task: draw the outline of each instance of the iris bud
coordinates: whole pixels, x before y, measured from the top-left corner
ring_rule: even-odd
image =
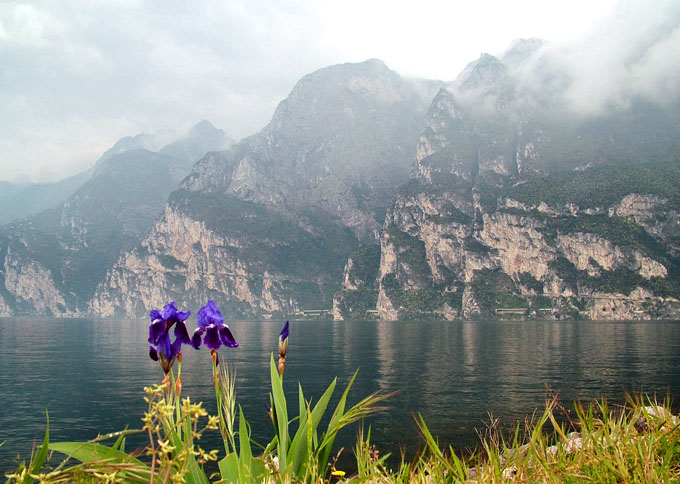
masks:
[[[278,373],[282,376],[284,371],[285,365],[285,358],[287,351],[288,347],[289,325],[289,321],[286,321],[285,325],[280,333],[278,343],[279,356],[278,365]]]

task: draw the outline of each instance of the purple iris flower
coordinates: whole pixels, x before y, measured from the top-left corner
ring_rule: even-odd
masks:
[[[235,339],[228,326],[224,324],[224,320],[217,305],[214,301],[209,300],[206,305],[199,310],[197,314],[198,327],[195,331],[192,337],[192,344],[195,349],[199,349],[203,337],[203,341],[208,348],[212,350],[218,350],[222,345],[232,348],[239,347]]]
[[[284,326],[280,333],[279,338],[278,345],[279,353],[280,357],[285,357],[287,350],[288,346],[289,326],[289,321],[286,321]]]
[[[278,348],[279,353],[278,368],[279,373],[282,377],[284,371],[285,365],[285,358],[287,351],[288,346],[289,326],[289,320],[285,324],[279,335]]]
[[[160,361],[166,375],[168,374],[174,362],[181,350],[181,345],[191,343],[184,321],[189,317],[190,311],[182,312],[177,310],[174,300],[168,304],[160,311],[154,309],[150,311],[151,324],[149,328],[149,336],[148,340],[151,345],[149,350],[149,354],[152,359],[156,361]],[[173,325],[175,325],[174,335],[176,339],[171,343],[169,332]]]
[[[281,342],[282,342],[288,338],[289,334],[289,321],[286,321],[286,322],[280,333],[279,340]]]

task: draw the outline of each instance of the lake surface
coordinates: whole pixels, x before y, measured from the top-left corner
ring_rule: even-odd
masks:
[[[301,382],[306,395],[316,400],[336,374],[339,379],[338,396],[357,368],[361,369],[351,395],[352,403],[374,391],[399,392],[388,400],[386,410],[371,418],[372,440],[382,452],[412,454],[420,445],[412,414],[421,413],[440,442],[460,448],[473,448],[478,441],[475,429],[483,429],[491,414],[509,425],[543,406],[549,388],[560,393],[560,401],[568,407],[578,397],[587,401],[605,396],[615,402],[625,402],[625,391],[680,397],[680,322],[340,322],[292,321],[285,379],[290,408],[297,409],[297,381]],[[148,358],[147,321],[119,321],[0,318],[0,443],[0,472],[12,468],[16,454],[28,459],[33,445],[42,441],[45,424],[45,410],[49,410],[51,441],[85,440],[126,427],[140,428],[144,408],[142,387],[162,381],[161,366]],[[263,404],[269,401],[269,354],[275,352],[281,322],[235,322],[229,324],[241,347],[220,351],[221,360],[237,371],[237,397],[252,425],[254,439],[267,443],[273,432]],[[215,411],[209,351],[185,347],[183,363],[184,393]],[[340,436],[340,444],[350,448],[355,441],[356,428]],[[217,438],[203,442],[218,448]],[[191,333],[196,322],[192,315],[188,325]]]

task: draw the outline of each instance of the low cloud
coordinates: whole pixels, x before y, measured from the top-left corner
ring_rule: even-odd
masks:
[[[540,48],[528,62],[514,72],[525,86],[545,96],[560,96],[567,107],[578,114],[597,115],[616,110],[627,109],[636,98],[642,98],[662,104],[676,102],[680,97],[680,4],[675,0],[656,0],[653,6],[648,2],[637,0],[627,0],[619,3],[611,16],[596,24],[590,33],[577,42],[561,44],[547,44]]]
[[[515,36],[540,36],[549,26],[570,25],[581,29],[578,18],[590,15],[612,0],[572,2],[558,10],[541,1],[496,2],[491,0],[463,5],[429,0],[422,5],[349,2],[210,0],[194,3],[172,0],[160,4],[138,0],[77,1],[11,0],[0,3],[0,179],[45,181],[70,175],[90,165],[120,137],[167,129],[180,133],[204,118],[237,139],[259,131],[270,120],[275,108],[303,75],[332,64],[378,57],[403,75],[445,78],[441,66],[460,66],[475,56],[469,53],[500,48]],[[640,0],[620,2],[611,17],[580,42],[545,47],[520,74],[526,85],[543,92],[559,88],[572,110],[595,114],[614,107],[626,107],[636,95],[662,102],[679,94],[680,71],[680,1],[656,0],[652,6]]]
[[[123,136],[169,128],[179,133],[205,118],[237,139],[258,131],[269,121],[276,105],[302,75],[331,63],[331,56],[319,51],[309,39],[315,36],[314,24],[306,25],[308,19],[291,6],[262,0],[251,2],[210,0],[194,4],[171,0],[160,5],[141,1],[43,2],[36,0],[0,2],[0,104],[4,107],[0,119],[0,179],[25,179],[28,175],[38,182],[66,176],[92,164],[102,152]],[[290,55],[301,45],[306,45],[306,55]]]

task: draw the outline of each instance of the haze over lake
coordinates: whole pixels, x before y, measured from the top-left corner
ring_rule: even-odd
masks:
[[[370,420],[374,442],[382,452],[415,451],[419,444],[412,414],[422,413],[430,427],[443,443],[462,448],[477,444],[475,428],[482,428],[490,413],[509,425],[542,406],[550,388],[559,392],[562,403],[569,407],[577,396],[586,401],[605,395],[615,402],[623,402],[626,390],[678,397],[680,389],[680,322],[358,322],[292,322],[285,381],[291,405],[295,405],[298,380],[308,396],[317,399],[336,374],[342,389],[357,368],[361,369],[350,400],[354,401],[374,391],[399,392],[387,401],[388,408]],[[17,452],[28,459],[33,443],[42,440],[45,423],[45,410],[49,410],[51,441],[86,440],[107,432],[140,427],[144,407],[142,387],[162,381],[161,365],[148,358],[147,321],[53,320],[0,318],[0,396],[4,402],[0,420],[0,441],[8,441],[0,450],[0,470],[9,469]],[[237,397],[253,427],[253,438],[261,443],[271,438],[271,426],[263,406],[268,400],[268,355],[275,350],[281,322],[235,322],[230,325],[241,347],[220,353],[221,359],[237,372]],[[183,363],[184,394],[214,410],[209,352],[185,348]],[[355,438],[354,430],[342,434],[338,446],[352,447]],[[207,446],[219,446],[215,436],[206,440]]]

